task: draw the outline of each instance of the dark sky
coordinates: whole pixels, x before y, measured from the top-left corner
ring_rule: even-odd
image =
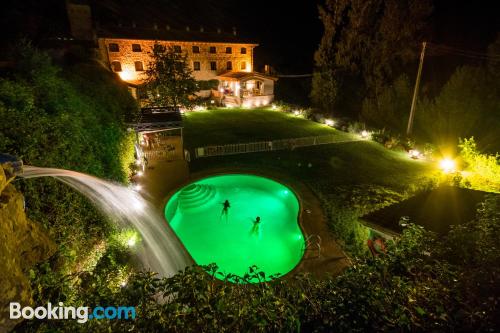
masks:
[[[121,22],[125,25],[130,25],[133,20],[139,25],[168,24],[184,29],[186,24],[195,28],[202,25],[208,29],[222,28],[228,31],[235,25],[240,34],[253,39],[261,45],[255,51],[256,70],[260,70],[263,64],[270,64],[283,74],[306,73],[312,71],[313,55],[322,35],[322,25],[318,18],[317,4],[322,0],[255,0],[249,1],[227,0],[85,0],[93,6],[94,17],[100,20],[102,24]],[[431,40],[465,49],[482,50],[492,41],[500,30],[500,22],[494,1],[480,1],[434,0],[435,10],[430,22]],[[49,34],[64,26],[64,0],[4,0],[0,19],[1,39],[15,39],[18,35]]]

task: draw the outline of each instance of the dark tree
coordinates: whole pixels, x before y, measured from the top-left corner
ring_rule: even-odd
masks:
[[[324,26],[324,33],[318,49],[315,54],[316,73],[313,79],[313,89],[311,95],[314,103],[319,107],[325,110],[332,111],[343,85],[343,79],[350,75],[360,76],[361,88],[370,96],[376,98],[386,85],[390,84],[405,71],[405,66],[416,60],[425,27],[425,23],[432,10],[430,0],[326,0],[324,4],[319,7],[320,18]]]
[[[192,75],[192,72],[187,63],[187,55],[177,52],[172,48],[168,48],[159,44],[155,44],[150,54],[153,60],[150,62],[148,68],[145,73],[147,77],[145,85],[148,92],[149,103],[154,106],[190,107],[192,104],[192,98],[198,89],[196,81]]]

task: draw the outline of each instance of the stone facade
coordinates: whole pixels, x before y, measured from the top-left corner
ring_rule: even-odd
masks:
[[[196,80],[209,80],[216,79],[216,76],[227,71],[238,71],[251,72],[253,69],[253,49],[258,44],[238,43],[178,41],[157,41],[161,44],[170,47],[179,47],[182,53],[187,54],[187,58],[193,72],[193,75]],[[153,40],[142,40],[110,38],[98,38],[100,56],[110,67],[113,71],[118,72],[121,78],[125,81],[135,84],[140,84],[144,79],[144,73],[141,68],[145,70],[151,60],[149,53],[156,42]],[[194,52],[193,48],[198,48],[199,53]],[[215,46],[215,53],[210,52]],[[228,61],[231,65],[228,69]],[[230,49],[231,53],[227,53]]]
[[[32,305],[30,284],[27,276],[30,268],[35,264],[51,256],[55,251],[56,247],[39,225],[26,217],[24,210],[24,198],[12,185],[8,184],[3,168],[0,165],[0,285],[0,332],[9,332],[19,320],[9,320],[9,302],[18,302],[25,306]]]

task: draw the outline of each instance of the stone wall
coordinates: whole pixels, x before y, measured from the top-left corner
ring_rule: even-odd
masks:
[[[253,49],[256,45],[255,44],[235,43],[190,42],[174,41],[160,41],[161,44],[169,47],[180,46],[183,53],[187,54],[188,60],[196,80],[208,80],[215,79],[217,75],[228,71],[226,62],[231,61],[233,71],[244,71],[250,72],[253,70]],[[110,65],[114,61],[118,61],[121,65],[121,71],[119,74],[124,81],[135,83],[140,83],[144,78],[143,72],[135,70],[135,61],[142,62],[144,70],[146,69],[151,59],[149,55],[156,41],[150,40],[116,39],[104,38],[100,38],[98,42],[99,44],[100,57]],[[111,43],[118,45],[118,52],[112,52],[108,49]],[[132,44],[138,44],[142,47],[140,52],[134,52],[132,49]],[[194,62],[200,62],[200,71],[194,71]],[[210,62],[216,62],[217,70],[210,70]],[[192,53],[193,46],[199,46],[199,53]],[[216,47],[216,53],[210,53],[209,47]],[[226,53],[226,47],[232,47],[232,53]],[[246,48],[246,54],[241,53],[242,48]],[[243,62],[246,65],[244,70],[242,68]]]
[[[9,319],[9,302],[18,302],[24,305],[32,305],[31,292],[28,276],[30,267],[37,263],[50,257],[55,251],[56,247],[39,225],[26,217],[24,210],[24,199],[21,193],[16,190],[13,185],[7,183],[4,171],[0,166],[0,213],[0,332],[6,332],[12,329],[17,322]]]

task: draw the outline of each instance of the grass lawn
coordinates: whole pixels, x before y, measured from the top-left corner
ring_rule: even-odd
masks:
[[[428,162],[411,160],[405,152],[391,151],[374,142],[367,141],[333,144],[279,151],[203,158],[193,160],[189,165],[192,172],[222,167],[246,168],[264,172],[268,170],[305,183],[315,192],[320,199],[328,216],[332,229],[350,252],[359,253],[364,247],[367,232],[357,220],[360,216],[379,208],[402,200],[433,181],[437,173],[436,167]],[[197,145],[219,144],[311,135],[335,134],[349,138],[351,135],[314,122],[273,111],[261,110],[218,110],[188,115],[185,126],[185,141]],[[205,122],[209,130],[204,132]]]
[[[234,108],[232,109],[218,109],[207,111],[186,113],[184,121],[184,132],[185,146],[189,149],[210,145],[250,142],[277,139],[311,136],[330,135],[335,134],[341,137],[350,138],[349,134],[335,130],[325,125],[314,122],[282,112],[265,109],[244,109]]]

